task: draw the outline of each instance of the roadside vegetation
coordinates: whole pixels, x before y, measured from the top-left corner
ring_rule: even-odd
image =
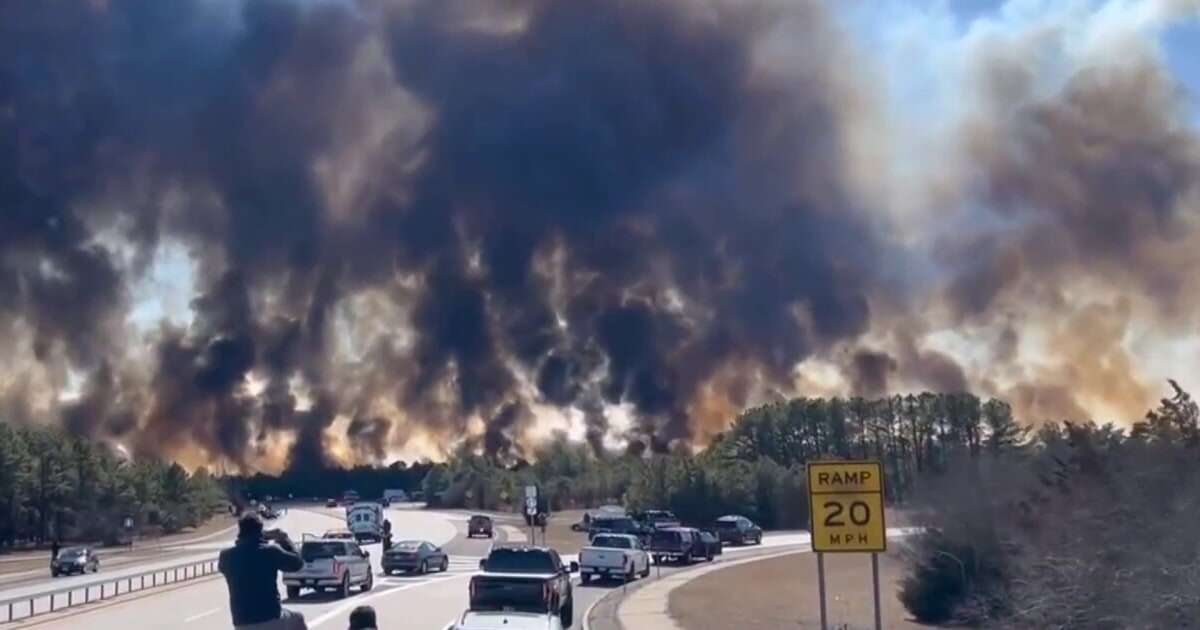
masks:
[[[706,523],[725,513],[744,514],[768,528],[807,528],[808,520],[804,466],[809,461],[826,458],[877,458],[883,461],[887,474],[889,499],[894,503],[906,500],[917,478],[944,470],[957,450],[973,454],[1001,451],[1019,442],[1023,435],[1006,403],[996,400],[985,401],[969,394],[922,394],[878,399],[800,398],[748,409],[737,417],[730,428],[699,453],[683,447],[660,454],[596,452],[587,445],[558,438],[534,452],[530,462],[501,463],[463,449],[443,465],[433,467],[423,482],[425,495],[447,506],[486,509],[517,509],[523,485],[538,483],[554,511],[616,502],[634,509],[668,508],[687,522]]]
[[[978,458],[953,452],[943,474],[921,480],[914,501],[918,522],[932,528],[913,542],[901,602],[918,620],[994,628],[1191,628],[1200,613],[1200,484],[1200,412],[1191,397],[1172,382],[1175,393],[1128,430],[1109,424],[1067,422],[1045,425],[1022,441]]]
[[[199,525],[224,505],[225,493],[220,483],[202,468],[190,474],[178,464],[170,464],[156,459],[124,458],[101,446],[53,429],[12,426],[0,422],[0,549],[46,542],[57,536],[66,541],[116,543],[129,534],[168,534]],[[124,529],[125,518],[133,519],[133,531]]]
[[[229,478],[236,494],[257,497],[335,497],[352,488],[365,497],[378,497],[387,487],[420,492],[432,507],[519,511],[525,485],[536,484],[552,512],[614,503],[634,509],[666,508],[688,522],[704,524],[725,513],[743,514],[767,528],[807,528],[808,520],[804,466],[809,461],[826,458],[879,458],[887,471],[887,493],[891,503],[904,503],[918,478],[944,470],[957,450],[975,454],[999,451],[1024,439],[1007,403],[966,394],[920,394],[876,399],[800,398],[755,407],[741,413],[727,430],[699,452],[683,446],[663,452],[647,453],[638,441],[622,452],[603,451],[559,436],[518,458],[488,457],[465,445],[444,462],[393,462],[390,466],[316,470],[288,470],[279,476],[263,475]]]

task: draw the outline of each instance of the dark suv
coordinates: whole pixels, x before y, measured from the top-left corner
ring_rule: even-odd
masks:
[[[747,518],[739,515],[729,515],[718,518],[715,523],[715,529],[723,543],[739,545],[761,544],[763,536],[762,529]]]
[[[488,538],[493,538],[494,534],[494,526],[491,518],[484,515],[474,515],[470,517],[468,524],[468,537],[472,538],[478,535],[484,536]]]
[[[652,534],[649,551],[655,563],[660,564],[671,561],[689,564],[695,560],[712,560],[717,551],[705,543],[699,530],[686,527],[674,527],[657,530]]]

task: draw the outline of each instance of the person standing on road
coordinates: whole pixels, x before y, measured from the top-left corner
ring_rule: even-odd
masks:
[[[51,549],[51,557],[52,561],[57,559],[60,553],[61,545],[59,538],[56,536],[52,542]]]
[[[234,545],[220,552],[218,566],[226,581],[229,591],[232,622],[235,630],[308,630],[303,615],[282,608],[277,585],[279,571],[297,571],[305,565],[287,534],[279,530],[264,531],[262,521],[257,514],[249,513],[242,516],[238,523],[238,535]]]

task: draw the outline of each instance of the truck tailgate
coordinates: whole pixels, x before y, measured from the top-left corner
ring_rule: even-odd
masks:
[[[622,567],[625,565],[625,554],[618,550],[598,548],[584,548],[579,555],[579,562],[581,566],[590,567],[601,567],[605,568]]]
[[[286,573],[282,574],[284,578],[305,578],[307,579],[336,577],[334,572],[333,559],[329,558],[322,558],[306,562],[299,571]]]

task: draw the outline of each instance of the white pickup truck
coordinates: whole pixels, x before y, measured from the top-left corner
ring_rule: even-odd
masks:
[[[563,625],[558,615],[546,613],[503,611],[467,611],[462,616],[460,620],[450,626],[447,630],[563,630]]]
[[[646,577],[650,572],[650,559],[637,536],[626,534],[598,534],[592,538],[591,543],[580,551],[579,558],[581,581],[585,585],[593,578],[613,577],[631,581],[637,576]]]
[[[333,591],[341,598],[347,598],[351,587],[360,587],[363,593],[373,588],[373,572],[368,553],[352,541],[314,538],[305,537],[300,549],[300,554],[305,564],[299,571],[282,573],[282,577],[289,599],[297,599],[303,589],[312,589],[318,592]]]

